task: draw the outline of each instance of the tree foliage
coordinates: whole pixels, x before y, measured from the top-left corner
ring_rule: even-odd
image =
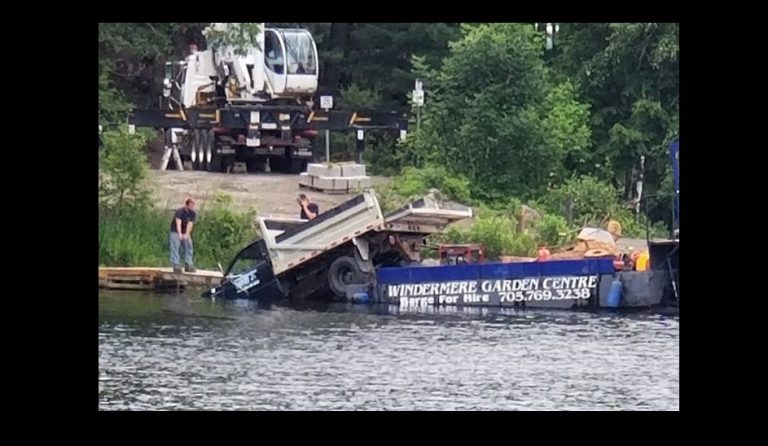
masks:
[[[148,173],[148,167],[145,154],[143,150],[147,139],[144,133],[132,135],[123,129],[111,131],[106,131],[103,135],[104,147],[99,153],[99,199],[101,208],[121,210],[130,207],[142,207],[147,203],[148,195],[145,183]]]
[[[423,131],[414,136],[413,148],[417,159],[439,163],[467,176],[474,186],[473,195],[486,200],[496,200],[508,195],[531,197],[542,193],[551,182],[566,177],[565,163],[568,158],[580,159],[579,153],[589,148],[588,107],[576,100],[574,87],[567,81],[553,86],[543,57],[544,47],[541,35],[530,25],[515,24],[465,25],[462,39],[450,45],[450,53],[437,71],[421,68],[427,80],[430,97],[422,122]]]
[[[678,132],[679,104],[678,25],[673,23],[605,23],[601,24],[563,24],[561,34],[561,52],[555,60],[562,73],[580,85],[580,96],[591,105],[592,114],[591,125],[593,139],[592,162],[583,166],[579,173],[592,173],[620,188],[624,199],[630,199],[634,183],[633,171],[639,171],[640,155],[645,156],[645,194],[652,196],[658,191],[658,187],[668,175],[668,144]],[[668,205],[658,200],[653,200],[655,217],[668,213]]]
[[[260,23],[230,23],[217,26],[207,27],[203,32],[209,47],[214,48],[225,46],[229,46],[233,48],[235,54],[242,55],[247,55],[252,47],[261,49],[258,39],[261,29]]]
[[[635,197],[635,183],[640,177],[640,156],[644,156],[644,192],[653,222],[669,219],[672,189],[667,146],[679,128],[679,25],[672,23],[561,23],[553,49],[546,52],[543,32],[530,24],[382,23],[271,23],[267,27],[304,27],[313,34],[319,50],[320,92],[332,92],[337,98],[337,108],[412,111],[408,142],[398,144],[393,136],[368,133],[366,160],[371,172],[393,175],[411,167],[404,177],[423,185],[440,183],[431,174],[437,172],[458,182],[455,188],[475,201],[502,208],[512,199],[552,204],[563,217],[562,201],[564,192],[577,194],[573,218],[610,213],[623,216],[629,226],[639,224],[627,206]],[[182,58],[189,44],[253,43],[257,24],[247,23],[227,28],[225,34],[202,34],[209,23],[104,23],[99,25],[99,102],[100,124],[123,124],[130,106],[154,106],[160,93],[163,63]],[[332,149],[338,160],[354,156],[354,135],[340,133],[332,136]],[[409,94],[417,77],[424,82],[427,103],[420,111],[418,130]],[[548,222],[553,229],[560,223]]]
[[[99,23],[99,51],[100,93],[105,91],[107,96],[116,96],[109,90],[114,89],[122,93],[118,103],[145,106],[155,105],[159,93],[163,71],[163,65],[168,58],[180,58],[189,43],[202,40],[202,31],[207,24],[201,23]],[[122,116],[102,112],[104,104],[100,101],[101,119],[107,124],[118,123],[106,119],[122,118]],[[101,82],[103,76],[107,81]]]

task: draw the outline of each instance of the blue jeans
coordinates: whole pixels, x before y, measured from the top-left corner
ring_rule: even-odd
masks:
[[[178,267],[180,259],[179,252],[180,247],[184,247],[185,259],[186,266],[193,267],[193,246],[192,239],[188,238],[182,241],[179,234],[175,232],[170,232],[170,259],[172,267]]]

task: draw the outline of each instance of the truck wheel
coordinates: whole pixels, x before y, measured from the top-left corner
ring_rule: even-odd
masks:
[[[219,169],[211,169],[212,159],[214,155],[215,143],[215,136],[212,128],[204,132],[205,148],[205,164],[208,171],[214,171]]]
[[[230,168],[233,167],[235,160],[235,156],[233,155],[228,155],[224,156],[220,156],[221,164],[222,162],[222,167],[221,171],[229,173]]]
[[[220,155],[214,154],[212,157],[211,161],[207,164],[207,170],[210,172],[221,172],[222,170],[222,158]]]
[[[292,158],[290,161],[290,168],[289,173],[296,174],[301,173],[305,171],[307,166],[307,160],[303,159]]]
[[[199,139],[198,148],[198,170],[205,170],[205,149],[207,137],[205,130],[199,129],[197,131]]]
[[[269,160],[271,172],[287,173],[286,166],[286,158],[270,157]]]
[[[328,270],[328,283],[331,290],[337,297],[344,298],[346,295],[346,286],[352,284],[364,284],[366,280],[366,276],[358,267],[353,257],[348,256],[344,256],[336,259],[330,266]]]
[[[198,158],[197,160],[198,147],[200,144],[200,133],[196,130],[192,130],[191,139],[191,149],[190,158],[193,166],[193,170],[198,170]]]

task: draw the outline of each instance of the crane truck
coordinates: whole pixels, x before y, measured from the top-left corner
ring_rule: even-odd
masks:
[[[191,44],[189,56],[180,61],[166,63],[160,108],[132,109],[129,119],[130,128],[151,127],[162,131],[165,149],[161,170],[165,169],[172,157],[178,169],[188,160],[195,170],[225,171],[235,162],[247,163],[248,169],[294,173],[305,171],[308,162],[314,159],[314,142],[319,130],[355,131],[358,140],[357,151],[363,151],[366,131],[377,130],[393,132],[404,140],[407,130],[407,115],[394,112],[338,111],[318,107],[316,99],[318,95],[319,63],[316,43],[310,32],[304,29],[270,28],[260,24],[255,44],[244,49],[225,45],[200,50]],[[234,24],[215,23],[205,31],[226,31]]]

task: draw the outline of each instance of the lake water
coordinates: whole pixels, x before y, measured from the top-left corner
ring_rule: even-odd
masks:
[[[211,302],[192,293],[185,295],[101,291],[99,297],[99,406],[101,410],[679,410],[679,318],[647,314],[619,314],[472,308],[403,312],[396,307],[337,304],[301,309],[282,307],[259,309],[251,301]]]

